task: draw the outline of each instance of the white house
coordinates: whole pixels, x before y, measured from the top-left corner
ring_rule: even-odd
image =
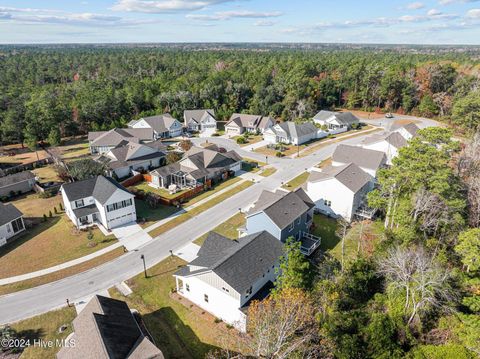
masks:
[[[350,112],[336,112],[326,111],[322,110],[314,116],[313,121],[317,124],[321,126],[325,126],[329,131],[333,133],[337,133],[344,132],[352,128],[352,126],[360,124],[360,120],[354,115]]]
[[[374,178],[376,177],[377,171],[381,168],[386,167],[387,159],[386,155],[384,152],[367,149],[361,147],[342,144],[337,146],[337,147],[332,156],[332,166],[342,166],[351,163],[355,164]]]
[[[68,216],[78,228],[84,228],[98,223],[108,230],[136,221],[136,211],[134,199],[135,196],[110,177],[99,176],[85,180],[62,185],[61,190],[65,211]]]
[[[225,126],[225,131],[227,135],[232,135],[234,136],[242,134],[245,132],[254,133],[263,133],[269,128],[273,126],[275,122],[273,118],[264,116],[256,115],[242,114],[234,113],[230,118],[230,119]]]
[[[138,120],[132,121],[128,124],[128,127],[137,129],[140,128],[149,128],[153,130],[154,134],[154,139],[157,140],[163,138],[169,138],[181,136],[183,131],[183,126],[177,119],[173,118],[170,114],[166,113],[166,114],[142,118]]]
[[[335,167],[331,166],[321,170],[316,169],[311,172],[308,180],[306,193],[314,201],[317,210],[329,216],[336,217],[341,217],[350,222],[358,210],[364,207],[366,194],[373,189],[372,177],[354,164],[349,164]]]
[[[411,122],[406,125],[401,127],[395,131],[399,133],[408,141],[415,137],[420,129],[415,123]]]
[[[277,144],[282,143],[287,144],[300,145],[309,141],[327,136],[327,134],[319,129],[313,124],[309,122],[298,124],[292,121],[288,121],[276,125],[268,129],[264,133],[264,140],[272,144]]]
[[[141,128],[137,129],[129,128],[123,129],[115,128],[108,131],[93,131],[88,133],[88,137],[90,152],[93,154],[103,154],[118,146],[127,142],[141,143],[148,142],[153,140],[153,130],[146,128]]]
[[[203,137],[209,137],[213,135],[217,130],[217,122],[215,118],[215,114],[214,110],[210,109],[204,109],[200,110],[188,110],[184,111],[184,125],[188,131],[193,132],[197,132]]]
[[[399,149],[407,145],[407,141],[400,133],[396,132],[389,133],[387,132],[378,134],[374,134],[364,139],[359,145],[361,147],[372,150],[384,152],[387,157],[387,164],[392,165],[393,158],[397,157]]]
[[[0,204],[0,246],[5,245],[10,238],[21,232],[25,230],[25,227],[23,219],[23,214],[12,204]]]
[[[119,178],[124,178],[132,175],[132,171],[146,170],[151,170],[159,167],[164,164],[167,151],[167,147],[160,140],[146,144],[141,144],[132,142],[116,147],[108,152],[95,158],[96,161],[104,164],[107,168],[107,173],[110,177],[114,174]]]
[[[261,299],[266,296],[277,276],[276,270],[279,264],[279,259],[283,253],[283,244],[268,232],[264,231],[233,240],[212,232],[210,233],[198,253],[198,257],[189,263],[174,274],[177,292],[187,299],[211,314],[234,326],[242,332],[246,332],[247,320],[246,310],[253,299]]]

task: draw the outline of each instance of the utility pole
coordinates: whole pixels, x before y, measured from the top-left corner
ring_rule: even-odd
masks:
[[[148,278],[146,266],[145,260],[145,256],[142,254],[140,258],[142,259],[144,268],[144,274],[145,278]]]

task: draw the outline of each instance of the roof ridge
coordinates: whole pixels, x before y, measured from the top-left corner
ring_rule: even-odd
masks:
[[[217,262],[213,265],[211,266],[211,270],[213,270],[218,267],[224,263],[234,255],[241,251],[242,250],[250,244],[261,234],[266,231],[261,231],[263,232],[258,232],[251,235],[250,236],[253,237],[248,240],[245,239],[249,236],[246,237],[238,238],[241,239],[243,238],[246,243],[241,243],[236,239],[232,240],[240,245],[240,247],[225,257],[224,257]],[[236,248],[234,247],[229,247],[229,249],[232,248]],[[229,239],[225,237],[227,240]]]

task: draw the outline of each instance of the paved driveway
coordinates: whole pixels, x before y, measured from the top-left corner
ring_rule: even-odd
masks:
[[[124,225],[111,230],[116,237],[129,251],[134,250],[145,244],[152,239],[138,224],[133,222],[134,223]]]

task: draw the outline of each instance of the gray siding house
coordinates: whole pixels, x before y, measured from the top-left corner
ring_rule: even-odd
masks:
[[[32,191],[36,181],[35,176],[32,172],[28,171],[21,172],[5,176],[0,178],[0,197],[10,196],[13,191],[14,194],[21,193],[26,193]]]
[[[279,191],[275,192],[263,191],[254,205],[246,214],[246,224],[245,233],[250,234],[265,230],[283,243],[290,237],[292,237],[302,242],[302,251],[307,254],[311,254],[316,249],[320,243],[319,239],[309,234],[313,221],[313,217],[315,205],[302,188],[292,192],[287,192]]]

